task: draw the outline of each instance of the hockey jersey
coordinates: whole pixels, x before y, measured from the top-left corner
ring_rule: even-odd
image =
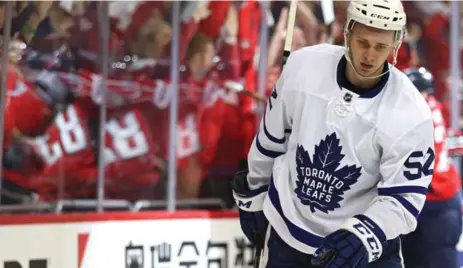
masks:
[[[41,174],[35,178],[32,187],[35,190],[46,200],[56,200],[56,198],[79,198],[91,196],[96,193],[96,178],[97,174],[95,153],[92,146],[92,139],[88,127],[88,110],[79,102],[75,102],[57,115],[53,123],[47,130],[45,134],[32,140],[32,145],[34,150],[39,158],[43,163],[43,169]]]
[[[446,201],[453,198],[461,189],[461,178],[456,168],[449,158],[449,154],[446,142],[447,138],[447,131],[442,113],[442,104],[433,96],[428,96],[426,100],[432,112],[434,127],[435,164],[433,176],[427,196],[427,202]]]
[[[425,100],[405,75],[390,65],[385,65],[390,71],[383,76],[377,87],[359,95],[341,86],[345,80],[346,61],[343,47],[323,44],[301,49],[292,53],[270,97],[258,132],[251,147],[248,157],[249,172],[248,179],[250,188],[254,189],[268,184],[268,193],[263,206],[264,213],[275,230],[287,244],[302,252],[313,254],[323,241],[324,237],[338,229],[347,219],[359,214],[364,214],[375,222],[390,240],[415,229],[418,215],[424,204],[427,191],[432,176],[434,164],[433,126],[431,112]]]

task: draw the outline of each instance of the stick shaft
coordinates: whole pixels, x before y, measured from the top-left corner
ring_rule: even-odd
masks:
[[[283,66],[284,66],[291,52],[293,35],[296,15],[297,4],[297,0],[292,0],[290,4],[289,12],[288,17],[286,34],[284,47],[283,58]],[[263,241],[258,241],[260,240],[256,239],[256,250],[254,267],[257,268],[261,266],[261,256],[263,248]]]
[[[297,7],[297,0],[292,0],[290,4],[287,26],[285,42],[283,56],[283,67],[285,63],[291,52],[292,45],[293,35],[295,24],[296,13]]]

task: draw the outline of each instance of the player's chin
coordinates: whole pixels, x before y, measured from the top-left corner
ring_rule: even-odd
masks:
[[[361,76],[366,77],[370,77],[374,75],[374,70],[370,69],[360,68],[357,71]]]
[[[361,66],[358,70],[359,74],[360,74],[365,77],[375,77],[381,73],[380,71],[382,67],[381,66],[379,67],[374,66],[370,67],[363,67]]]
[[[367,77],[372,73],[372,69],[363,67],[361,64],[355,64],[354,67],[355,65],[355,70],[358,75],[362,76]]]

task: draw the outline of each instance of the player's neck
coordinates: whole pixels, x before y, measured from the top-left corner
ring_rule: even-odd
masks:
[[[376,78],[364,78],[358,75],[354,68],[351,64],[346,64],[346,77],[349,81],[349,82],[358,87],[366,89],[370,89],[375,87],[379,82],[381,80],[381,76]],[[378,72],[371,76],[376,76],[380,75],[383,70],[382,68],[378,70]]]

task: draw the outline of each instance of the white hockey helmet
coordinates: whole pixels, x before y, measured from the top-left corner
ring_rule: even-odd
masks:
[[[380,29],[399,31],[403,30],[406,24],[406,15],[402,4],[400,0],[352,0],[348,6],[347,15],[347,24],[351,20],[353,20],[368,26]]]
[[[401,0],[352,0],[349,5],[347,11],[347,19],[344,31],[346,43],[346,47],[348,50],[347,38],[347,34],[352,28],[356,22],[372,27],[385,30],[395,31],[395,37],[394,44],[395,48],[394,55],[394,64],[395,66],[397,53],[403,39],[405,32],[406,20],[406,16]]]

